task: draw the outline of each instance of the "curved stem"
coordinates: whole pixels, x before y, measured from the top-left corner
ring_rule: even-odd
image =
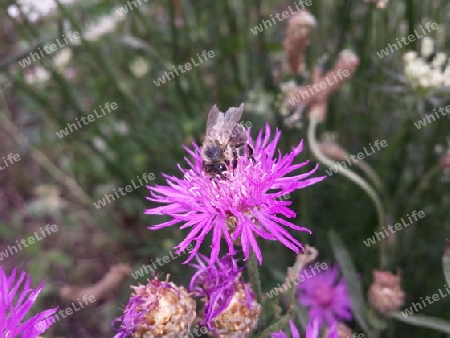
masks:
[[[366,162],[362,160],[360,161],[355,162],[355,165],[361,169],[368,177],[378,190],[383,191],[384,191],[384,187],[383,183],[380,178],[380,177],[370,165]]]
[[[262,294],[261,281],[259,271],[259,265],[255,253],[252,251],[249,256],[248,260],[246,261],[246,265],[248,277],[252,288],[255,295],[256,300],[259,304],[263,305],[262,300]],[[261,327],[264,322],[264,310],[262,312],[259,319],[258,326]]]
[[[385,212],[381,200],[376,192],[364,179],[349,169],[344,168],[340,168],[339,173],[341,174],[362,188],[365,193],[370,197],[374,204],[377,214],[378,214],[379,226],[381,232],[385,223]],[[312,115],[308,129],[308,140],[311,151],[317,157],[318,161],[331,168],[337,164],[325,156],[320,150],[317,144],[315,133],[319,121]],[[380,264],[381,268],[385,268],[387,265],[388,258],[385,241],[381,241],[380,254]]]
[[[253,290],[255,294],[257,302],[261,304],[262,296],[261,284],[259,272],[259,265],[256,256],[253,251],[251,252],[248,259],[246,263],[246,266],[248,274],[252,287]]]

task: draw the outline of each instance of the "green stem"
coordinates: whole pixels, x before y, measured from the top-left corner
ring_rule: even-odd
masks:
[[[247,271],[251,286],[256,298],[256,301],[264,308],[262,301],[262,294],[261,281],[259,271],[259,265],[255,253],[252,251],[246,263]],[[264,309],[260,315],[258,322],[258,327],[261,328],[265,326]]]
[[[291,317],[287,314],[288,315],[283,316],[280,320],[275,323],[271,325],[262,332],[255,337],[259,338],[267,338],[269,334],[282,330],[287,324],[290,318]]]
[[[365,193],[370,197],[373,202],[378,215],[379,225],[380,232],[382,231],[385,221],[385,212],[381,201],[376,191],[360,176],[350,170],[342,167],[338,172],[362,188]],[[312,117],[310,120],[308,131],[308,141],[312,152],[320,162],[331,168],[337,164],[325,156],[320,150],[318,146],[315,134],[316,129],[319,122],[316,118]],[[380,254],[380,264],[381,268],[386,268],[388,261],[388,254],[385,241],[381,241]]]
[[[262,291],[260,278],[259,271],[259,267],[258,262],[256,256],[252,251],[246,263],[248,274],[253,291],[255,293],[256,299],[259,304],[262,304]]]
[[[413,0],[406,0],[406,13],[408,25],[408,35],[414,34],[415,14],[414,10],[416,6],[415,1]],[[410,50],[414,50],[416,46],[417,43],[415,41],[407,47]]]
[[[362,160],[356,162],[355,165],[361,169],[368,177],[378,190],[383,191],[384,191],[384,187],[383,183],[380,178],[380,177],[370,165],[366,162]]]

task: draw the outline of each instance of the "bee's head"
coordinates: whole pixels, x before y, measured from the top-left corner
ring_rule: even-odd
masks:
[[[214,176],[223,176],[223,174],[227,171],[227,167],[225,163],[212,163],[206,164],[205,162],[204,167],[204,169],[207,174]]]
[[[213,165],[214,167],[214,171],[217,172],[223,173],[223,172],[227,171],[227,168],[225,164],[223,163],[218,163]]]

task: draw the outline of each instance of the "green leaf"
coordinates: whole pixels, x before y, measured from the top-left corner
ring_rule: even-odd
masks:
[[[395,319],[412,325],[429,328],[437,330],[446,333],[450,333],[450,322],[438,318],[425,316],[421,315],[410,315],[406,317],[400,312],[395,312],[388,315],[390,317]]]
[[[349,292],[353,313],[357,322],[364,331],[370,336],[372,336],[368,321],[366,316],[367,308],[363,294],[363,290],[353,263],[348,252],[343,243],[335,231],[331,230],[329,233],[329,239],[336,258],[338,262]]]

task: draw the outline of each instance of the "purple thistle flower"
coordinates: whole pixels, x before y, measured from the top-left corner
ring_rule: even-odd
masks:
[[[219,315],[227,308],[231,301],[235,292],[235,285],[238,281],[244,268],[239,268],[236,261],[233,258],[233,254],[228,254],[218,261],[209,261],[205,255],[197,254],[197,260],[198,264],[192,264],[190,265],[198,270],[191,279],[189,286],[190,292],[195,296],[200,297],[204,297],[207,301],[204,307],[204,319],[203,324],[206,324],[211,329],[213,319]]]
[[[267,123],[265,130],[260,132],[254,144],[249,136],[249,143],[254,150],[254,162],[246,156],[239,156],[236,170],[230,169],[226,179],[211,179],[202,169],[201,149],[196,144],[193,151],[185,148],[193,160],[185,159],[190,168],[185,170],[178,166],[185,177],[181,178],[165,175],[168,186],[148,186],[152,194],[148,200],[166,205],[146,210],[145,214],[168,215],[173,219],[148,228],[155,230],[181,223],[180,229],[191,228],[186,238],[176,247],[179,252],[183,251],[194,241],[195,246],[185,263],[189,262],[197,253],[206,235],[212,231],[212,239],[211,262],[218,259],[222,237],[227,242],[229,252],[234,252],[234,244],[241,245],[246,259],[248,259],[251,248],[261,265],[262,255],[257,243],[257,236],[273,241],[279,241],[298,254],[303,247],[285,228],[312,233],[309,229],[295,225],[281,217],[292,218],[296,216],[295,212],[288,208],[292,202],[283,200],[282,197],[294,191],[316,183],[326,177],[309,177],[317,170],[318,166],[306,173],[288,176],[309,163],[309,160],[295,165],[293,160],[302,150],[302,141],[285,156],[276,147],[282,133],[277,130],[273,140],[269,141],[271,134],[270,127]]]
[[[308,308],[310,317],[319,319],[322,323],[329,327],[337,323],[341,320],[352,320],[351,305],[346,285],[343,279],[339,279],[339,268],[335,266],[316,274],[312,268],[304,269],[300,274],[300,279],[303,280],[297,287],[297,296],[299,303]]]
[[[319,320],[315,318],[309,322],[306,328],[305,338],[319,338],[320,326]],[[292,338],[302,338],[298,330],[291,319],[289,322]],[[280,331],[271,334],[271,338],[289,338],[284,332]],[[337,331],[333,327],[328,334],[326,338],[338,338]]]
[[[5,273],[2,267],[0,267],[0,336],[10,338],[18,337],[31,338],[36,338],[40,334],[46,331],[54,322],[52,316],[58,309],[58,307],[40,312],[22,323],[25,317],[35,302],[39,294],[43,288],[42,282],[39,287],[35,289],[30,288],[31,281],[30,276],[24,272],[21,273],[19,278],[16,283],[16,269],[13,270],[12,274],[8,277]]]
[[[191,279],[189,286],[190,291],[194,296],[201,297],[205,302],[203,310],[203,316],[202,325],[206,325],[208,329],[218,334],[217,327],[227,330],[224,327],[231,327],[236,330],[240,329],[241,324],[245,322],[242,318],[247,318],[250,326],[249,330],[256,328],[258,318],[262,307],[256,302],[254,294],[250,286],[241,280],[241,276],[243,268],[238,267],[237,262],[232,253],[227,255],[216,261],[209,260],[206,256],[199,254],[196,256],[197,264],[190,265],[198,270]],[[241,305],[236,306],[236,303],[241,303]]]

